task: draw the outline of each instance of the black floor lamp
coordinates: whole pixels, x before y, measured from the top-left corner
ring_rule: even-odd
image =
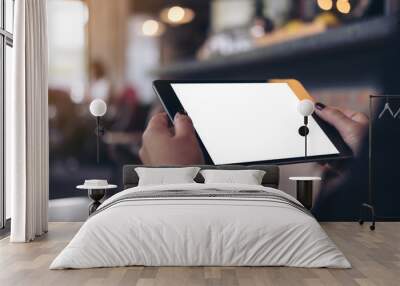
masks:
[[[305,141],[304,150],[305,148],[305,158],[307,158],[308,154],[308,146],[307,137],[309,133],[308,122],[308,116],[312,115],[315,109],[314,104],[314,102],[308,99],[303,99],[305,100],[300,101],[298,105],[298,111],[303,117],[303,123],[304,125],[300,127],[298,131],[301,136],[304,137]]]
[[[105,102],[101,99],[96,99],[91,102],[90,107],[90,111],[92,115],[96,117],[96,128],[95,133],[97,137],[96,146],[97,144],[97,150],[96,154],[97,164],[101,163],[100,162],[100,138],[104,133],[104,129],[101,125],[101,117],[104,116],[107,110],[107,106]]]

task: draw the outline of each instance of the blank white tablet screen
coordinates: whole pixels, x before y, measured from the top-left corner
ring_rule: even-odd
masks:
[[[183,107],[191,118],[198,134],[212,159],[215,164],[224,164],[287,159],[305,156],[304,143],[304,138],[299,135],[298,130],[303,124],[303,117],[296,111],[299,100],[287,83],[173,83],[172,87]],[[308,156],[339,154],[338,150],[311,116],[309,117]]]

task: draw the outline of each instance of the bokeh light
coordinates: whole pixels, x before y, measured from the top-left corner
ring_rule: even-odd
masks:
[[[185,8],[178,6],[174,6],[172,7],[166,8],[161,11],[160,16],[160,17],[162,21],[171,25],[179,25],[186,24],[190,22],[194,19],[195,14],[193,10],[189,8]]]
[[[185,11],[182,7],[178,6],[173,6],[175,7],[171,7],[168,11],[168,20],[174,23],[178,23],[183,20],[185,15]]]
[[[349,1],[347,0],[338,0],[336,3],[336,7],[338,11],[344,14],[346,14],[350,13],[351,9],[351,5]]]
[[[320,9],[327,11],[332,9],[333,5],[333,1],[331,0],[318,0],[317,2]]]
[[[161,34],[161,27],[159,22],[155,20],[150,19],[143,22],[142,29],[142,31],[143,35],[148,36],[157,36]]]

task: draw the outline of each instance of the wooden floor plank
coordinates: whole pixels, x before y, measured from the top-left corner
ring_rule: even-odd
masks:
[[[146,267],[142,266],[77,270],[69,270],[51,271],[47,268],[57,254],[65,247],[80,227],[82,223],[50,223],[50,229],[49,233],[29,244],[11,244],[8,239],[0,240],[0,286],[16,286],[21,285],[40,286],[105,285],[170,286],[190,285],[195,286],[218,286],[222,285],[233,286],[300,285],[308,286],[333,285],[385,286],[398,285],[400,269],[400,223],[395,222],[377,223],[377,229],[373,232],[369,230],[367,225],[360,226],[356,223],[323,223],[322,226],[331,238],[345,254],[352,264],[353,269],[315,269],[280,267]]]

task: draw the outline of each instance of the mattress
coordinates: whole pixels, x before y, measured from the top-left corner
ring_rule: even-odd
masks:
[[[114,267],[139,265],[150,266],[275,266],[351,268],[350,264],[343,254],[330,239],[315,219],[299,202],[289,195],[279,190],[263,186],[228,184],[193,184],[142,186],[127,189],[107,199],[99,208],[83,225],[75,236],[50,265],[50,269]]]

